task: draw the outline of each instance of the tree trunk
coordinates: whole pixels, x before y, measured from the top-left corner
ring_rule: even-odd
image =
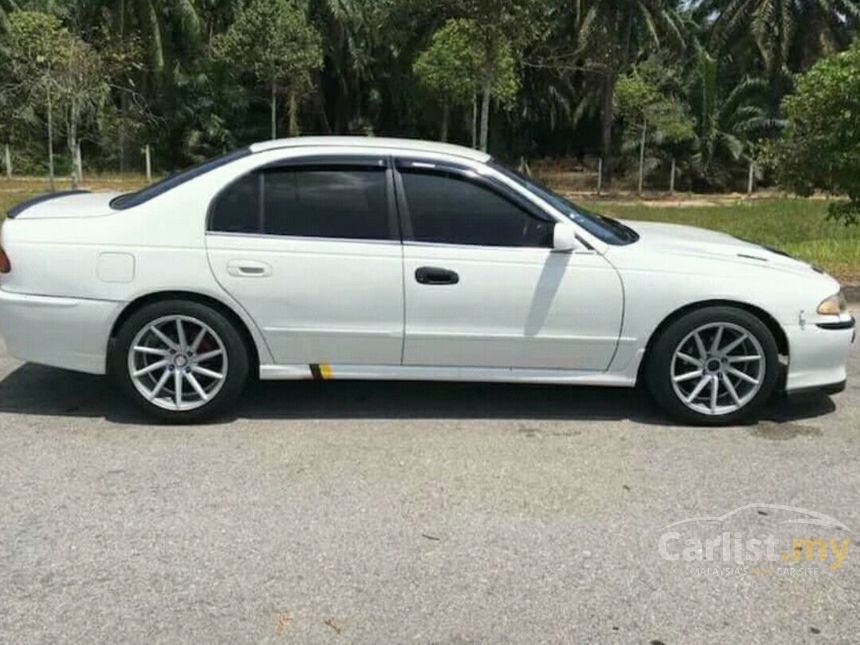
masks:
[[[489,82],[485,82],[482,92],[481,119],[480,128],[480,150],[487,153],[488,147],[489,121],[491,94],[491,87]]]
[[[295,90],[291,89],[288,98],[289,122],[289,137],[298,137],[300,134],[300,127],[298,121],[298,102]]]
[[[478,146],[477,135],[477,117],[478,113],[477,102],[477,94],[473,93],[472,99],[472,103],[471,126],[470,128],[472,141],[472,148],[476,150]]]
[[[69,108],[67,130],[67,144],[71,160],[71,189],[77,189],[80,179],[77,166],[77,144],[76,129],[77,119],[76,112],[77,110],[75,101],[73,99]]]
[[[604,172],[603,176],[604,184],[607,185],[611,182],[612,168],[611,158],[612,146],[612,132],[614,117],[614,91],[616,80],[616,75],[614,71],[610,71],[605,77],[602,93],[601,104],[601,153],[603,160],[603,168]]]
[[[440,133],[440,140],[447,143],[449,134],[450,112],[450,103],[446,100],[443,105],[442,118]]]
[[[80,183],[83,183],[83,176],[82,153],[80,140],[78,139],[76,143],[76,157],[77,176]]]
[[[54,171],[53,137],[53,105],[50,85],[47,90],[47,118],[48,140],[48,154],[50,191],[54,192],[55,188]]]
[[[332,128],[326,110],[325,98],[322,86],[320,81],[317,91],[313,95],[313,107],[317,117],[317,121],[319,124],[319,130],[325,134],[332,134]]]
[[[70,184],[73,190],[78,188],[79,180],[77,169],[77,152],[76,150],[77,146],[72,134],[70,135],[68,144],[70,152],[71,163]]]
[[[638,187],[638,195],[641,197],[643,193],[644,181],[645,148],[646,147],[647,127],[647,122],[643,120],[640,144],[639,164]]]
[[[597,195],[600,196],[602,195],[603,181],[603,172],[604,164],[602,156],[598,161],[597,184]]]
[[[277,100],[276,85],[273,83],[271,87],[271,139],[277,139]]]
[[[673,155],[671,161],[670,184],[669,190],[671,196],[675,194],[676,170],[676,161]]]
[[[749,168],[748,181],[747,194],[752,195],[754,191],[755,187],[755,162],[750,160]]]

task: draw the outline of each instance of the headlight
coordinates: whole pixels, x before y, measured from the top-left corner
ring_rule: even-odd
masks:
[[[848,308],[847,300],[841,290],[840,292],[822,301],[817,310],[818,314],[823,315],[839,315],[845,313]]]

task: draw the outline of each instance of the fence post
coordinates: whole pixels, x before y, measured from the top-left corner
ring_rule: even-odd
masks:
[[[754,191],[755,169],[755,162],[750,160],[748,180],[747,194],[752,195]]]
[[[597,196],[601,196],[602,192],[603,174],[603,159],[601,156],[598,161],[597,189]]]
[[[13,170],[12,171],[11,153],[9,144],[5,144],[4,157],[5,171],[7,179],[11,179]]]
[[[669,191],[671,196],[675,194],[676,169],[676,162],[674,157],[672,157],[671,162],[670,187]]]
[[[531,178],[532,174],[528,163],[524,156],[521,156],[520,162],[518,170],[519,172],[527,177]]]
[[[641,139],[640,142],[639,165],[638,186],[637,195],[641,198],[643,194],[644,180],[645,149],[647,136],[647,122],[643,122]]]
[[[82,159],[81,144],[79,140],[76,145],[75,156],[75,162],[77,173],[77,180],[79,183],[83,182]]]
[[[145,148],[145,153],[146,173],[147,183],[151,182],[152,175],[151,160],[151,156],[150,145],[146,143]]]

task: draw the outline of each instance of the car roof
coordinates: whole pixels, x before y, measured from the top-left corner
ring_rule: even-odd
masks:
[[[250,150],[255,153],[278,149],[304,147],[318,147],[322,146],[391,149],[408,152],[441,154],[459,157],[482,163],[489,161],[491,157],[486,153],[462,146],[444,143],[410,139],[352,136],[316,136],[312,137],[297,137],[259,142],[251,145]]]

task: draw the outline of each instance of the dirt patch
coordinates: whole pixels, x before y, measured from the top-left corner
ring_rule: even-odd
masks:
[[[822,435],[822,431],[816,427],[790,423],[762,422],[749,429],[749,433],[754,437],[777,441],[784,441],[794,439],[798,437],[818,437]]]

